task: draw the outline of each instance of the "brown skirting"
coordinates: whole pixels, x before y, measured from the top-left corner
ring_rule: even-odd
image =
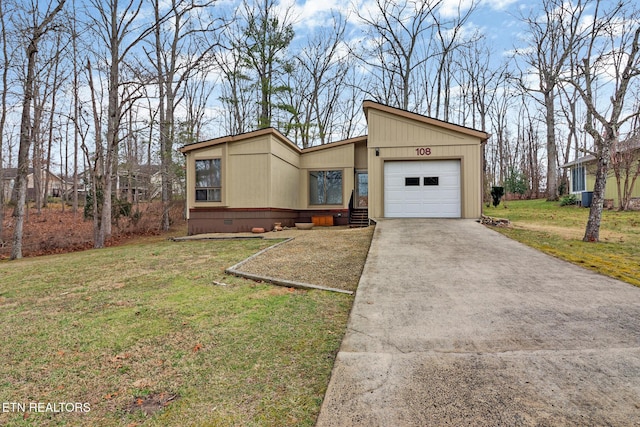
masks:
[[[333,225],[348,225],[348,209],[297,210],[273,208],[195,208],[189,210],[188,231],[189,235],[208,233],[223,233],[250,232],[253,227],[263,228],[268,231],[273,230],[275,222],[287,227],[294,227],[295,222],[312,222],[312,216],[325,216],[330,215],[334,217]]]

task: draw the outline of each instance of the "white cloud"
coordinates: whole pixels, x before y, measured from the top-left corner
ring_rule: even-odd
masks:
[[[474,3],[481,8],[487,8],[496,11],[502,11],[507,10],[510,6],[519,0],[444,0],[439,10],[441,17],[452,18],[457,17],[459,13],[463,14],[469,10]]]
[[[313,0],[307,0],[299,3],[294,0],[280,0],[279,7],[283,10],[290,8],[297,27],[302,30],[307,29],[311,29],[325,25],[329,22],[327,18],[336,13],[345,16],[349,16],[350,5],[342,0],[325,0],[321,1]]]
[[[518,2],[518,0],[482,0],[482,5],[487,6],[494,10],[503,11],[509,9],[511,5],[512,5]]]

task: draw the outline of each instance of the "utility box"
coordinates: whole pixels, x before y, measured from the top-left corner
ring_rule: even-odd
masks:
[[[581,203],[582,207],[590,207],[592,202],[593,192],[591,191],[583,191],[582,194],[582,198]]]

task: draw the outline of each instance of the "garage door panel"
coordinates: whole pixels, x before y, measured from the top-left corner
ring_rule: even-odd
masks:
[[[434,160],[432,161],[390,161],[384,163],[384,195],[385,217],[461,217],[460,160]],[[419,177],[419,185],[406,185],[405,178],[415,178]],[[415,179],[408,181],[415,184]],[[436,183],[438,185],[424,185]]]

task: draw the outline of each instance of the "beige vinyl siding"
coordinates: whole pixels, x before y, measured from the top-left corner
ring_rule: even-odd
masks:
[[[272,185],[271,183],[270,207],[290,209],[298,209],[300,205],[298,185],[300,161],[300,156],[299,151],[289,143],[278,138],[272,136],[271,145],[271,155],[270,164]]]
[[[257,137],[236,141],[230,144],[228,144],[230,156],[246,154],[266,154],[270,152],[271,144],[271,137],[268,135],[263,135]]]
[[[271,203],[270,207],[284,208],[289,209],[298,209],[300,205],[299,194],[299,169],[295,166],[285,161],[281,158],[276,156],[271,156],[271,177],[272,181],[271,196]]]
[[[384,160],[461,160],[461,217],[466,218],[476,218],[481,216],[481,185],[482,179],[480,155],[481,155],[481,138],[431,124],[370,109],[368,114],[369,136],[368,146],[369,192],[369,213],[371,218],[384,218]],[[428,147],[430,155],[422,155],[415,150]],[[377,148],[379,155],[375,156]]]
[[[226,206],[232,208],[245,208],[259,206],[268,206],[269,184],[269,161],[270,135],[262,135],[253,138],[227,143],[228,151],[227,166],[227,201]]]
[[[227,206],[231,208],[254,208],[258,207],[273,208],[295,208],[297,204],[297,194],[289,197],[292,178],[297,176],[296,158],[298,154],[284,142],[272,135],[267,134],[229,144],[229,196]]]
[[[368,158],[367,145],[366,141],[362,141],[355,144],[354,148],[355,166],[355,170],[367,170],[368,166]]]
[[[269,171],[269,154],[245,154],[239,155],[229,155],[228,176],[228,207],[235,208],[269,207],[270,182]]]
[[[300,155],[299,151],[289,143],[287,143],[275,137],[272,137],[271,142],[271,151],[272,155],[279,158],[285,162],[290,164],[298,169],[300,166]]]
[[[353,168],[354,164],[354,148],[352,144],[351,144],[332,147],[328,145],[326,149],[307,152],[302,153],[300,165],[304,169],[312,169],[323,170],[336,169],[348,167]]]
[[[406,118],[389,114],[381,111],[370,110],[368,118],[369,128],[369,148],[376,147],[391,147],[398,146],[398,141],[402,141],[402,145],[414,147],[423,145],[428,141],[430,145],[459,145],[463,144],[476,145],[480,144],[480,139],[472,136],[463,134],[434,125],[420,122]]]

